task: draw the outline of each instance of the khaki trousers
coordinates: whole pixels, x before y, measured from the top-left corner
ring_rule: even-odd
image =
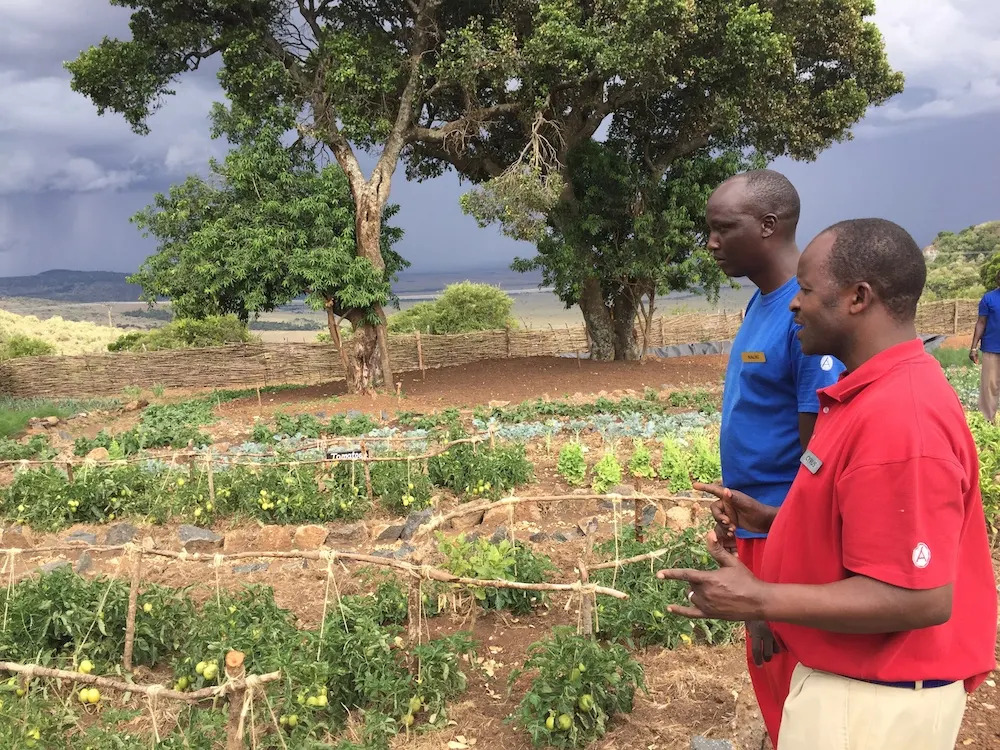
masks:
[[[1000,354],[988,352],[979,352],[981,366],[980,377],[979,409],[989,422],[994,422],[1000,399]]]
[[[784,705],[777,750],[954,750],[966,704],[966,694],[961,681],[943,687],[912,689],[877,685],[813,670],[798,663],[793,673],[789,695]]]

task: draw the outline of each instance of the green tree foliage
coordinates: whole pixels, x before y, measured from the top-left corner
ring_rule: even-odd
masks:
[[[406,263],[392,248],[403,232],[383,222],[381,252],[386,264],[382,271],[355,252],[355,213],[346,176],[335,163],[319,169],[311,153],[300,144],[286,148],[281,139],[287,128],[276,114],[275,121],[261,124],[239,112],[217,107],[214,113],[216,135],[225,135],[239,144],[221,163],[213,159],[209,180],[193,175],[132,218],[145,234],[157,237],[159,248],[129,280],[143,287],[144,297],[151,305],[164,296],[170,298],[178,318],[196,318],[232,314],[246,325],[251,316],[271,310],[304,294],[312,307],[327,310],[332,332],[337,330],[337,316],[345,317],[355,326],[378,324],[376,308],[393,300],[389,282]],[[171,334],[152,334],[152,339],[133,342],[138,346],[173,346],[175,339]],[[388,204],[383,213],[390,218],[399,207]]]
[[[532,259],[516,258],[512,268],[522,271],[541,269],[544,285],[551,285],[567,308],[580,303],[595,348],[613,351],[615,359],[637,359],[643,350],[635,334],[636,315],[641,311],[644,323],[650,321],[656,296],[679,290],[701,290],[714,300],[725,277],[704,247],[704,216],[706,203],[714,185],[755,163],[732,151],[714,159],[705,154],[676,161],[656,180],[642,164],[630,159],[624,143],[588,141],[570,153],[567,174],[570,188],[549,214],[549,222],[537,241],[538,254]]]
[[[879,30],[869,20],[875,5],[868,0],[745,3],[735,0],[631,2],[619,18],[610,15],[616,4],[547,3],[546,22],[536,28],[546,41],[538,57],[562,71],[562,61],[572,57],[582,85],[564,88],[547,75],[536,93],[535,118],[513,134],[495,133],[489,145],[505,168],[500,175],[490,174],[484,159],[482,184],[464,198],[464,207],[484,225],[496,222],[511,236],[539,244],[535,260],[518,262],[517,269],[541,268],[566,304],[580,303],[590,334],[594,358],[629,357],[638,354],[631,334],[637,292],[705,285],[710,294],[717,288],[717,277],[694,251],[682,204],[663,212],[664,183],[682,175],[688,183],[680,192],[705,194],[697,184],[684,160],[695,156],[695,170],[704,168],[708,156],[749,151],[765,162],[782,154],[809,160],[832,143],[850,137],[849,129],[872,106],[882,103],[902,89],[902,77],[888,67]],[[578,188],[580,170],[594,171],[622,192],[611,195],[607,211]],[[604,122],[609,122],[608,151],[602,159],[589,143]],[[663,262],[679,264],[659,275],[649,272]],[[637,255],[638,247],[658,244],[650,256]],[[623,254],[617,241],[625,235],[631,240]],[[611,274],[594,258],[611,259]],[[635,223],[622,213],[621,206],[632,207]],[[619,273],[630,264],[639,273]]]
[[[508,325],[513,327],[514,322],[509,315],[514,301],[506,292],[492,285],[465,281],[447,286],[440,297],[432,302],[422,302],[389,318],[389,330],[397,332],[410,332],[419,331],[423,333],[442,334],[501,329]]]
[[[299,135],[329,147],[349,180],[356,211],[356,252],[381,270],[380,227],[394,172],[404,158],[409,176],[428,177],[452,168],[474,181],[494,180],[543,213],[561,193],[567,153],[592,137],[607,119],[653,173],[703,148],[753,145],[760,153],[809,157],[846,132],[867,110],[900,90],[902,78],[889,69],[878,30],[864,19],[874,11],[871,0],[805,0],[748,4],[741,0],[636,0],[495,2],[491,0],[373,0],[364,3],[267,0],[200,0],[194,5],[166,0],[110,0],[131,10],[131,40],[106,38],[68,64],[74,88],[104,111],[120,112],[137,132],[147,132],[146,120],[180,76],[221,53],[220,81],[233,104],[257,119],[277,103],[287,106],[297,117]],[[391,375],[383,328],[361,327],[351,341],[367,382]],[[366,177],[355,150],[369,151],[376,165]],[[503,210],[504,223],[524,213]]]
[[[997,275],[1000,270],[1000,220],[969,227],[959,233],[941,232],[926,252],[929,257],[927,281],[923,298],[927,300],[944,299],[974,299],[979,297],[987,290],[997,287]]]
[[[0,361],[23,357],[50,355],[55,353],[55,347],[47,341],[21,334],[14,334],[6,337],[0,337]]]

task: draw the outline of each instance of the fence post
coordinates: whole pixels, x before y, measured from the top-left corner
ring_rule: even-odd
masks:
[[[242,750],[244,746],[244,728],[241,723],[242,713],[246,690],[246,686],[231,690],[228,695],[229,706],[226,731],[227,739],[227,750]],[[229,680],[238,680],[245,678],[244,653],[237,651],[229,651],[225,658],[226,675]]]
[[[955,298],[954,303],[954,315],[953,332],[956,336],[959,332],[959,300]]]
[[[510,328],[509,324],[505,326],[506,350],[506,354],[507,358],[511,358],[511,349]]]
[[[135,633],[135,622],[137,611],[137,603],[141,574],[143,552],[140,548],[134,553],[135,557],[130,584],[129,600],[127,613],[123,661],[123,668],[126,673],[131,672],[133,665],[133,657]]]
[[[422,379],[425,379],[425,372],[422,349],[421,335],[419,329],[416,332],[416,342],[418,361],[418,366],[420,370]]]

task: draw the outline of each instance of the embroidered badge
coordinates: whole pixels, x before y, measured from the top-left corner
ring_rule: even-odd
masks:
[[[823,371],[828,371],[832,370],[833,366],[833,357],[829,355],[823,355],[820,361],[820,366]]]

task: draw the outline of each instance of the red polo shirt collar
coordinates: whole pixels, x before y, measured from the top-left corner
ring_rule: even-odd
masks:
[[[852,372],[844,372],[836,383],[819,391],[820,399],[826,398],[841,403],[848,401],[881,377],[900,364],[925,354],[923,342],[918,338],[914,339],[895,345],[873,356]]]

